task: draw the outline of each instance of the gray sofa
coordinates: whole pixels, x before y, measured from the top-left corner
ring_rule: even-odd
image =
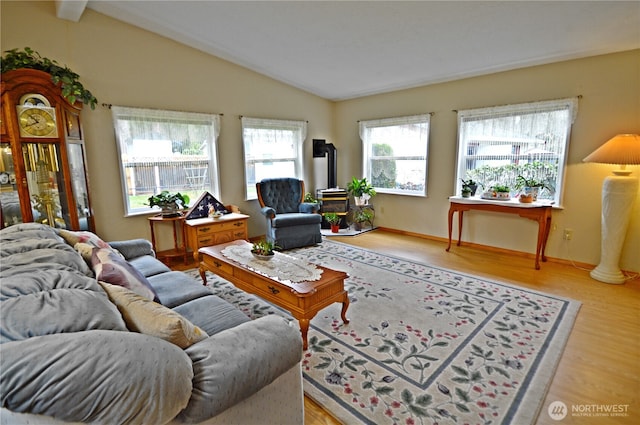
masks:
[[[5,423],[43,423],[162,424],[166,423],[297,424],[303,422],[303,401],[300,363],[302,350],[299,329],[281,317],[267,316],[253,321],[185,273],[172,271],[154,257],[150,242],[142,239],[109,243],[124,257],[122,261],[144,275],[156,298],[164,307],[128,289],[99,282],[88,261],[61,236],[60,230],[29,222],[0,230],[0,422]],[[112,299],[112,293],[122,293],[143,306],[161,309],[161,314],[152,317],[151,326],[163,321],[166,313],[173,324],[178,319],[180,331],[192,339],[183,347],[155,335],[133,331],[127,306]]]

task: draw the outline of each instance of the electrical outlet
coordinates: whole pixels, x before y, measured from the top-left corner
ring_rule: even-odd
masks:
[[[564,231],[563,235],[563,239],[568,241],[571,240],[572,240],[573,234],[573,229],[565,228]]]

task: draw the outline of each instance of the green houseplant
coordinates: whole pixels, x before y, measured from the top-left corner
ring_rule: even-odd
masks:
[[[521,195],[524,195],[523,199],[527,199],[530,195],[533,201],[537,201],[538,194],[541,189],[546,188],[546,184],[544,182],[536,180],[533,178],[527,178],[519,174],[516,179],[516,184],[515,188],[522,191]]]
[[[510,189],[508,186],[504,185],[495,185],[491,187],[490,191],[492,195],[494,198],[503,199],[510,199]]]
[[[148,198],[148,205],[151,207],[161,207],[163,216],[174,216],[179,214],[179,210],[184,209],[188,207],[189,199],[188,195],[184,195],[180,193],[171,193],[165,190]]]
[[[72,104],[79,100],[88,105],[94,110],[98,101],[94,95],[82,85],[79,79],[79,75],[74,72],[66,66],[61,66],[55,61],[42,56],[31,48],[26,47],[22,50],[16,49],[7,50],[2,58],[1,67],[1,73],[24,68],[40,70],[49,73],[54,84],[60,84],[61,92],[62,96]]]
[[[359,179],[356,177],[352,177],[352,179],[347,185],[347,191],[354,196],[354,198],[356,205],[366,205],[370,198],[376,195],[376,191],[370,183],[368,183],[366,178]]]
[[[338,233],[339,231],[339,223],[340,225],[341,218],[337,213],[333,212],[328,212],[323,214],[323,216],[326,221],[330,224],[332,233]]]
[[[255,258],[262,260],[270,260],[275,255],[275,251],[279,247],[271,241],[265,239],[261,239],[261,240],[254,242],[252,246],[251,252]]]
[[[354,224],[355,230],[362,230],[364,223],[368,223],[372,228],[373,224],[372,222],[374,215],[373,211],[369,208],[365,208],[367,207],[355,211],[353,220]]]
[[[465,197],[474,196],[478,187],[480,184],[472,179],[464,180],[465,179],[460,179],[462,183],[462,196]]]

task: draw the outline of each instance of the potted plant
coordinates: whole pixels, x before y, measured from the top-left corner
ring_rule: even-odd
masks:
[[[370,198],[376,195],[376,192],[372,185],[368,183],[366,178],[359,179],[356,177],[352,177],[352,181],[347,184],[347,191],[354,196],[355,204],[358,205],[367,205]]]
[[[151,207],[160,207],[162,211],[161,214],[166,217],[179,215],[179,210],[187,208],[189,201],[189,197],[178,192],[173,194],[168,191],[163,191],[159,194],[153,195],[148,198],[148,205]]]
[[[489,189],[488,193],[485,193],[485,197],[500,199],[510,199],[510,189],[508,186],[504,185],[494,185]]]
[[[532,201],[536,201],[538,194],[541,189],[546,187],[545,183],[531,178],[527,178],[519,174],[516,179],[516,189],[520,189],[523,191],[520,195],[525,195],[525,200],[530,194]]]
[[[465,197],[475,196],[479,183],[475,182],[473,179],[463,180],[465,179],[460,179],[462,183],[462,196]]]
[[[332,233],[338,233],[339,231],[339,227],[341,219],[341,218],[337,213],[333,212],[328,212],[323,214],[323,216],[326,221],[330,224]]]
[[[307,192],[304,197],[303,200],[304,203],[318,203],[318,201],[311,193]]]
[[[86,104],[90,105],[91,109],[95,109],[97,102],[96,97],[80,83],[78,75],[66,66],[61,66],[55,61],[42,56],[31,48],[26,47],[21,51],[17,49],[13,49],[6,51],[1,63],[1,73],[24,68],[43,71],[51,75],[51,78],[54,84],[60,84],[61,92],[62,96],[72,104],[79,100]]]
[[[374,215],[372,210],[368,208],[363,208],[355,211],[353,221],[354,219],[354,226],[355,230],[362,230],[363,226],[363,223],[368,223],[372,228],[373,226],[372,222]]]
[[[273,242],[263,239],[253,243],[252,247],[251,252],[255,258],[267,261],[272,259],[275,254],[274,250],[278,248]]]

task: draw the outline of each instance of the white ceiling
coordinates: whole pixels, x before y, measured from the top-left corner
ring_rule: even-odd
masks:
[[[563,60],[640,48],[640,1],[291,1],[90,1],[77,2],[81,7],[79,19],[85,6],[96,11],[193,47],[327,99],[340,100]],[[72,0],[56,0],[64,5]]]

